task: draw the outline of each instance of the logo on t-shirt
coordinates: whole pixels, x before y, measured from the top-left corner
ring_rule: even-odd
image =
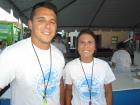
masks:
[[[37,88],[39,93],[43,96],[44,94],[45,89],[46,86],[46,93],[47,97],[50,97],[54,95],[55,92],[56,94],[56,90],[57,91],[59,86],[56,85],[58,85],[57,81],[58,77],[57,73],[53,70],[52,69],[51,74],[49,69],[48,71],[47,69],[47,72],[44,72],[45,82],[45,84],[44,83],[44,79],[42,74],[40,78],[41,79],[39,79]],[[48,83],[48,79],[49,77],[49,81]],[[49,76],[50,75],[50,78]],[[45,87],[44,86],[45,85]]]
[[[92,81],[92,88],[91,85],[91,76],[87,76],[87,80],[84,78],[84,77],[80,79],[80,81],[78,85],[79,89],[79,93],[80,93],[81,100],[88,101],[89,101],[90,97],[89,87],[91,87],[91,94],[92,100],[94,97],[94,100],[99,100],[97,99],[100,94],[100,88],[99,81],[97,79],[93,78]],[[88,84],[91,86],[88,87]],[[87,81],[88,81],[88,83],[87,85]]]

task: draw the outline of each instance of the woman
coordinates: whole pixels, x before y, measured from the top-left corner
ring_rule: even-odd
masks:
[[[65,73],[66,93],[66,105],[112,105],[112,86],[111,82],[115,80],[115,77],[110,67],[107,62],[104,61],[94,57],[93,55],[96,49],[96,47],[95,36],[93,32],[87,29],[85,29],[80,32],[77,38],[77,44],[78,52],[80,56],[81,57],[77,58],[66,64],[65,69]]]

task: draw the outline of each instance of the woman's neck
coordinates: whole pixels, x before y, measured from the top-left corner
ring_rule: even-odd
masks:
[[[93,58],[93,57],[88,58],[82,57],[80,57],[80,60],[85,63],[89,63],[92,62]]]

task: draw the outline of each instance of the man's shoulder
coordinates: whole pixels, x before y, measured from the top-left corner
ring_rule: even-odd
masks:
[[[3,51],[3,53],[14,54],[12,53],[16,54],[14,53],[19,53],[26,50],[27,46],[29,42],[29,39],[24,39],[22,40],[21,40],[11,45],[6,47]]]

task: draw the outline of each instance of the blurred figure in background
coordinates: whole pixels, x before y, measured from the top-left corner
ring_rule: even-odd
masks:
[[[66,47],[60,34],[58,33],[57,33],[55,38],[54,39],[53,43],[52,44],[58,48],[65,56],[66,52]]]
[[[114,73],[121,73],[130,72],[130,67],[132,63],[130,55],[127,50],[127,47],[125,43],[121,42],[119,43],[118,43],[117,47],[117,51],[115,51],[111,59],[112,65],[112,67],[114,71]]]
[[[3,41],[0,41],[0,53],[1,53],[5,46],[4,45]]]
[[[128,45],[127,50],[130,55],[132,61],[132,65],[136,65],[134,63],[134,47],[132,46],[135,46],[131,43],[129,44]]]

